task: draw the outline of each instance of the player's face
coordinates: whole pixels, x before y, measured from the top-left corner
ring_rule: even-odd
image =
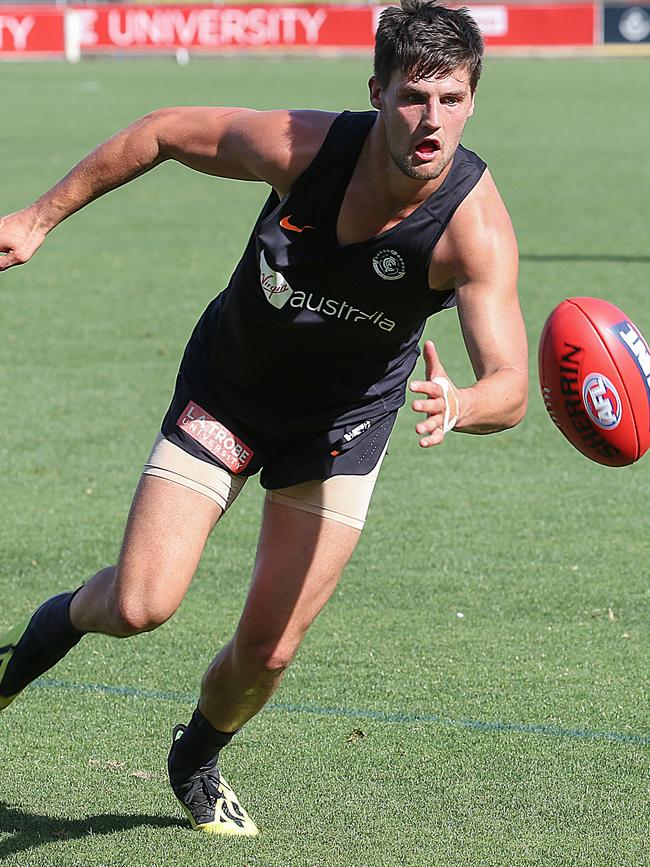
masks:
[[[408,177],[425,182],[437,178],[449,163],[460,141],[466,121],[473,112],[474,102],[467,69],[462,67],[447,75],[414,81],[410,80],[401,72],[394,72],[387,87],[383,88],[373,76],[369,81],[371,104],[379,110],[385,134],[387,148],[394,163]]]

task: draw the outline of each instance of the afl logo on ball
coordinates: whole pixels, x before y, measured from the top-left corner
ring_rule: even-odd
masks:
[[[406,272],[404,260],[394,249],[384,249],[375,254],[372,261],[373,267],[376,273],[384,280],[397,280],[402,278]]]
[[[588,414],[594,423],[602,429],[609,430],[616,428],[621,420],[621,403],[618,393],[610,380],[605,376],[599,373],[591,373],[584,379],[582,389],[583,403]]]

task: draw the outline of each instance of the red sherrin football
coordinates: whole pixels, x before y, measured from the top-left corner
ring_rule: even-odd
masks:
[[[592,460],[608,466],[625,466],[638,460],[650,446],[650,349],[640,331],[619,308],[604,300],[590,297],[566,299],[554,309],[545,324],[539,344],[539,376],[543,399],[552,420],[564,435],[579,451]]]

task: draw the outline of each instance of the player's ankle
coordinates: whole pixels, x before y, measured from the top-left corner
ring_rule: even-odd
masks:
[[[79,641],[84,633],[76,628],[71,621],[69,612],[70,602],[77,591],[59,594],[49,599],[36,609],[15,648],[2,680],[2,694],[8,696],[19,692],[26,686],[61,660]]]
[[[237,732],[222,732],[213,727],[197,706],[190,721],[180,737],[174,743],[169,756],[168,767],[171,781],[185,779],[203,767],[214,766],[218,759],[221,749],[226,746]]]

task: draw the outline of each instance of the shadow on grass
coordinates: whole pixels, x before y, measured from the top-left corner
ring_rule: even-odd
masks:
[[[143,826],[149,826],[159,828],[178,827],[184,824],[181,819],[148,815],[120,814],[100,814],[76,820],[70,820],[26,812],[12,807],[0,801],[0,832],[13,835],[0,843],[0,863],[11,855],[39,846],[95,835],[105,835]]]

